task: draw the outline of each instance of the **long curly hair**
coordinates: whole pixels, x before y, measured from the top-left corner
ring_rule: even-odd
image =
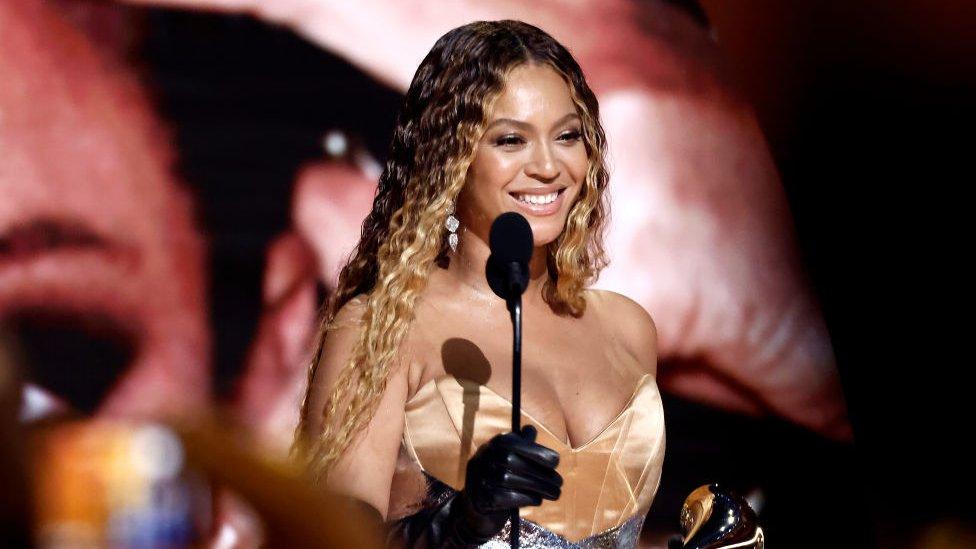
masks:
[[[567,83],[582,124],[588,166],[584,186],[571,209],[564,230],[547,252],[548,278],[543,285],[543,298],[556,313],[580,316],[585,309],[584,290],[607,264],[601,240],[608,217],[605,133],[599,121],[598,104],[577,62],[561,44],[537,27],[515,20],[475,22],[454,29],[439,38],[416,72],[398,116],[389,154],[370,213],[363,223],[360,241],[339,276],[337,288],[324,310],[309,370],[308,387],[312,385],[328,331],[335,328],[337,312],[357,296],[365,296],[358,339],[323,408],[311,411],[306,390],[294,448],[317,479],[322,479],[372,417],[383,393],[396,354],[412,322],[416,299],[425,289],[432,266],[447,257],[445,226],[448,206],[461,191],[478,142],[482,137],[494,102],[503,91],[508,73],[520,64],[535,63],[553,68]],[[307,433],[310,414],[321,414],[322,429],[316,434]]]

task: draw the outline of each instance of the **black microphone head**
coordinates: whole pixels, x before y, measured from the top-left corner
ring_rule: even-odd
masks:
[[[527,266],[533,251],[533,233],[527,220],[521,215],[515,212],[507,212],[498,216],[494,221],[490,229],[489,242],[491,253],[501,263],[516,262]]]
[[[508,301],[524,292],[528,283],[528,264],[532,254],[534,241],[530,225],[524,217],[514,212],[506,212],[498,217],[493,223],[489,235],[489,242],[491,253],[486,266],[486,277],[493,292],[501,298]]]

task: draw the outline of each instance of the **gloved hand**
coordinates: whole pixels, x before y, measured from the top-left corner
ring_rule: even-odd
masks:
[[[391,537],[410,547],[470,547],[484,543],[501,530],[514,508],[541,505],[543,499],[557,500],[561,492],[562,478],[555,470],[559,461],[558,453],[535,442],[537,432],[533,426],[524,426],[519,433],[512,432],[497,435],[479,448],[467,465],[464,489],[434,509],[419,512],[398,522]]]
[[[483,543],[502,529],[512,510],[519,507],[540,505],[543,499],[556,500],[561,494],[562,478],[555,470],[559,461],[559,453],[535,443],[536,429],[531,426],[524,426],[519,434],[512,432],[496,436],[480,447],[467,464],[465,487],[460,496],[461,500],[454,510],[454,525],[459,538],[468,543]]]

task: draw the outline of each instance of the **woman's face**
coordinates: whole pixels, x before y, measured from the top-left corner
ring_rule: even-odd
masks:
[[[463,227],[486,241],[492,221],[503,212],[513,211],[523,214],[531,226],[536,248],[551,243],[562,233],[569,212],[580,192],[588,167],[588,159],[583,140],[581,121],[571,97],[568,85],[554,70],[545,65],[523,64],[511,71],[503,91],[490,114],[487,128],[476,148],[474,159],[469,169],[465,186],[458,200],[458,214]]]

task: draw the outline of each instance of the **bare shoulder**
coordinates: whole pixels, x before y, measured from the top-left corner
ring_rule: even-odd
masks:
[[[323,410],[342,371],[348,364],[358,342],[363,328],[362,317],[366,309],[366,297],[361,295],[352,299],[341,307],[324,333],[319,336],[323,338],[320,351],[308,388],[308,405],[311,410]],[[393,367],[390,372],[387,384],[388,388],[397,387],[406,379],[402,374],[403,369]],[[320,415],[310,416],[306,426],[313,432],[305,434],[312,435],[321,428]]]
[[[620,341],[635,358],[646,372],[656,375],[657,365],[657,332],[655,323],[650,313],[642,306],[633,300],[621,294],[609,290],[587,289],[587,306],[593,308],[602,325]]]
[[[337,311],[332,321],[321,335],[324,339],[319,360],[318,368],[328,371],[334,369],[341,369],[348,359],[358,339],[363,326],[362,317],[366,309],[366,297],[361,295],[350,300]]]
[[[362,316],[366,309],[367,297],[365,294],[361,294],[351,299],[338,310],[333,321],[333,325],[334,329],[339,330],[346,328],[351,328],[358,327],[361,322]]]
[[[357,296],[341,307],[329,325],[321,327],[318,337],[323,339],[316,345],[321,347],[318,356],[314,358],[313,373],[309,380],[307,399],[309,410],[319,410],[323,409],[329,397],[331,390],[349,359],[359,336],[362,315],[365,310],[365,299],[361,296]],[[321,414],[310,414],[306,427],[310,432],[306,432],[306,436],[314,436],[321,428]]]

